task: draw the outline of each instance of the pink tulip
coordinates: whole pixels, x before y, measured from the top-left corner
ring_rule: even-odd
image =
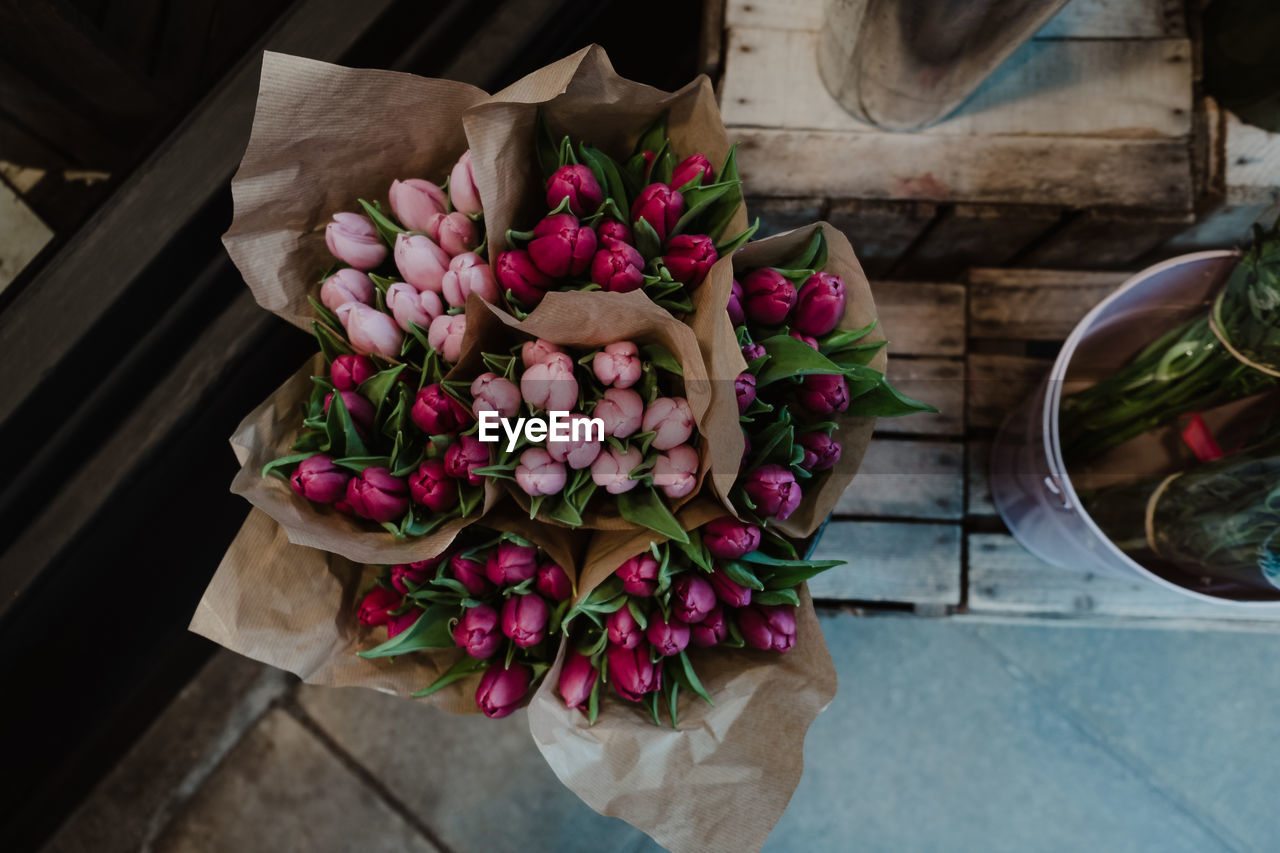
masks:
[[[655,558],[649,552],[643,552],[628,559],[617,568],[615,572],[622,582],[624,591],[631,595],[644,598],[655,594],[660,566]]]
[[[451,257],[427,235],[402,233],[396,236],[394,251],[394,258],[396,266],[404,280],[419,290],[429,290],[439,294],[442,288],[442,280],[449,267]]]
[[[413,501],[426,507],[434,513],[442,513],[456,505],[459,499],[458,482],[449,476],[442,461],[438,459],[426,459],[409,479],[409,488]]]
[[[583,709],[587,707],[598,675],[597,670],[591,665],[591,659],[571,649],[568,653],[562,668],[557,687],[567,707],[573,709]]]
[[[809,414],[819,417],[824,417],[839,412],[843,412],[848,409],[850,402],[848,386],[843,376],[836,374],[811,374],[803,377],[800,388],[796,395],[797,402]]]
[[[681,193],[665,184],[654,183],[644,188],[639,194],[633,204],[631,214],[633,222],[638,222],[642,219],[648,222],[658,236],[660,243],[665,244],[668,236],[677,223],[685,208],[685,201]]]
[[[442,215],[448,211],[448,200],[444,190],[430,181],[415,178],[404,180],[394,180],[388,194],[392,211],[404,228],[410,231],[427,231],[429,222],[434,215]]]
[[[400,328],[407,332],[411,330],[411,324],[424,329],[428,328],[434,319],[443,313],[444,308],[439,296],[433,291],[419,291],[410,284],[403,282],[398,282],[389,286],[385,296],[385,302]]]
[[[625,606],[607,616],[606,623],[606,633],[609,642],[626,649],[632,649],[639,645],[644,638],[644,632],[634,618],[629,607]]]
[[[647,694],[661,689],[661,668],[652,662],[648,643],[642,642],[630,650],[611,644],[606,651],[609,678],[618,694],[627,701],[638,702]]]
[[[550,612],[546,600],[537,594],[512,595],[505,603],[502,612],[502,631],[518,647],[525,648],[536,645],[545,638]]]
[[[769,463],[748,474],[743,489],[755,506],[757,513],[763,517],[784,520],[790,516],[798,506],[802,498],[801,489],[790,470],[779,465]]]
[[[704,186],[714,183],[714,171],[708,159],[703,154],[693,154],[685,159],[675,166],[669,186],[675,189],[679,189],[697,178],[701,178],[700,185]]]
[[[564,199],[568,199],[568,209],[577,217],[587,216],[595,213],[604,200],[604,193],[594,175],[586,165],[566,165],[559,168],[548,181],[546,198],[547,208],[554,211]]]
[[[392,476],[388,469],[380,467],[368,467],[360,474],[352,477],[347,486],[346,502],[355,514],[379,523],[391,522],[400,519],[409,509],[408,487],[403,479]]]
[[[381,586],[375,586],[363,598],[358,608],[358,618],[361,624],[369,626],[385,625],[389,618],[389,611],[400,607],[403,600],[401,595],[395,591]]]
[[[729,635],[729,630],[723,607],[717,604],[703,620],[691,626],[690,645],[697,647],[712,647],[724,641]]]
[[[539,564],[536,575],[535,588],[543,596],[553,601],[564,601],[571,597],[573,590],[571,581],[563,568],[554,562],[548,560]]]
[[[800,289],[791,321],[791,328],[807,335],[821,336],[831,332],[844,314],[846,299],[846,286],[839,276],[819,271],[805,281]]]
[[[352,355],[341,355],[336,357],[330,367],[330,378],[336,390],[343,391],[356,390],[360,384],[366,381],[378,372],[377,368],[371,359],[366,356]]]
[[[643,462],[643,457],[639,447],[630,447],[623,454],[611,448],[604,448],[591,466],[592,481],[598,486],[606,489],[609,494],[622,494],[638,486],[639,481],[630,478],[630,473]]]
[[[536,409],[550,411],[567,412],[577,407],[579,387],[573,372],[573,362],[566,353],[556,353],[549,356],[545,360],[526,369],[520,379],[520,390],[522,398]]]
[[[521,348],[521,357],[523,366],[527,369],[536,364],[543,363],[556,354],[564,354],[564,349],[542,338],[524,342]]]
[[[708,615],[716,605],[717,597],[711,583],[701,573],[687,572],[676,578],[672,588],[672,615],[688,625],[698,623]]]
[[[471,423],[472,417],[460,403],[451,396],[438,384],[431,384],[419,390],[410,413],[411,418],[422,431],[429,435],[455,434]]]
[[[466,330],[466,314],[442,314],[431,321],[428,331],[428,344],[439,353],[445,362],[455,363],[460,359]]]
[[[451,261],[449,267],[442,280],[442,294],[449,306],[461,308],[465,306],[468,296],[473,292],[483,300],[492,304],[497,304],[499,294],[496,279],[488,264],[478,255],[473,252],[467,252],[456,255]]]
[[[378,355],[385,358],[397,358],[400,354],[403,342],[403,333],[392,317],[369,306],[358,303],[346,303],[336,312],[345,329],[351,345],[358,353],[368,355]]]
[[[685,283],[691,291],[701,285],[710,269],[719,258],[712,239],[705,235],[690,235],[682,234],[671,238],[666,247],[663,257],[663,262],[674,280]]]
[[[642,371],[638,348],[634,343],[626,341],[609,344],[601,351],[596,352],[592,363],[593,371],[598,380],[604,385],[623,389],[631,387],[640,379]]]
[[[757,388],[756,377],[747,371],[738,375],[735,379],[734,385],[738,411],[740,415],[746,413],[757,397]]]
[[[567,473],[564,464],[553,459],[547,451],[541,448],[531,448],[523,451],[514,474],[517,483],[526,494],[533,496],[557,494],[562,491],[567,481]]]
[[[475,181],[471,152],[468,148],[460,157],[451,172],[449,183],[449,194],[455,209],[464,214],[473,215],[480,214],[483,209],[478,188]]]
[[[747,644],[754,648],[785,653],[794,646],[796,635],[795,607],[791,605],[754,605],[738,611],[738,625]]]
[[[444,468],[449,477],[458,480],[463,480],[474,486],[483,484],[483,475],[475,473],[475,469],[489,465],[489,451],[487,445],[471,435],[461,435],[457,442],[449,446],[444,455]]]
[[[646,631],[646,637],[651,645],[663,656],[672,656],[678,654],[688,646],[690,638],[690,629],[688,625],[673,616],[669,619],[664,619],[660,613],[656,612],[650,617]]]
[[[510,250],[499,255],[496,265],[496,276],[499,284],[523,305],[529,308],[537,305],[554,282],[539,270],[525,250]]]
[[[326,245],[333,256],[360,271],[367,271],[378,266],[386,257],[387,249],[372,221],[364,215],[348,212],[334,213],[331,223],[327,224],[325,232]]]
[[[545,217],[533,230],[533,240],[526,246],[530,256],[540,271],[553,278],[581,275],[590,264],[597,247],[597,236],[589,226],[582,226],[574,215],[567,214],[558,214]]]
[[[606,218],[601,220],[596,229],[598,245],[604,246],[613,241],[634,245],[633,235],[629,226],[615,219]]]
[[[504,717],[515,711],[520,705],[528,691],[533,677],[532,670],[525,665],[514,663],[508,668],[502,668],[497,664],[490,665],[482,677],[476,693],[476,702],[486,716],[494,719]]]
[[[840,444],[829,436],[820,432],[804,433],[797,439],[803,450],[804,456],[801,466],[812,473],[831,469],[839,461],[842,449]]]
[[[413,607],[402,614],[389,616],[387,623],[387,635],[389,639],[396,636],[412,627],[423,615],[424,611],[417,607]]]
[[[470,657],[477,659],[489,659],[502,647],[504,633],[500,630],[501,618],[495,608],[482,604],[474,607],[465,608],[453,631],[453,637],[457,646],[465,650]]]
[[[470,389],[473,400],[472,408],[478,418],[481,411],[493,411],[503,418],[513,417],[519,410],[522,400],[519,390],[514,383],[491,372],[486,372],[477,377],[473,382]]]
[[[671,449],[665,453],[658,454],[652,471],[654,486],[660,489],[668,498],[675,499],[684,497],[692,492],[696,485],[700,462],[697,451],[689,445],[685,444]]]
[[[604,391],[592,414],[603,422],[605,435],[620,438],[628,437],[640,429],[644,416],[644,407],[643,400],[638,393],[631,389],[609,388]]]
[[[717,598],[729,606],[736,608],[744,607],[750,604],[752,592],[751,588],[741,585],[730,579],[723,570],[718,569],[710,575],[710,583]]]
[[[731,293],[726,309],[732,324],[736,327],[745,325],[746,315],[744,310],[745,298],[744,290],[740,282],[736,278],[732,284]]]
[[[485,573],[490,582],[499,587],[514,586],[535,576],[537,567],[537,547],[519,545],[509,542],[503,542],[490,552],[486,564]]]
[[[345,494],[347,482],[351,476],[350,472],[336,465],[331,457],[323,454],[318,454],[301,461],[290,476],[290,485],[294,492],[307,499],[320,503],[331,503],[342,498]]]
[[[752,272],[743,280],[744,300],[743,305],[746,315],[752,322],[763,325],[778,325],[784,322],[796,302],[796,289],[791,282],[774,269],[762,268]]]
[[[440,240],[440,233],[441,227],[448,213],[440,212],[431,215],[427,220],[425,227],[421,229],[414,229],[421,231],[435,243],[439,246]]]
[[[475,223],[465,214],[457,210],[445,216],[438,226],[438,243],[440,248],[451,256],[472,252],[480,244],[480,235]]]
[[[585,415],[573,414],[570,418],[570,439],[562,441],[547,439],[546,448],[551,457],[558,462],[567,463],[574,471],[589,467],[599,455],[601,448],[601,441],[590,437],[591,433],[587,425],[589,420]],[[573,425],[576,421],[584,424],[579,429],[577,440],[573,439]]]
[[[375,287],[368,275],[354,268],[344,268],[339,270],[325,280],[321,287],[320,296],[322,304],[330,310],[335,312],[343,305],[349,302],[356,302],[371,306],[374,301]]]
[[[449,570],[453,578],[461,583],[472,596],[480,596],[489,592],[492,586],[486,575],[486,564],[459,553],[450,557]]]
[[[372,432],[376,411],[371,402],[354,391],[341,391],[340,394],[358,434],[363,438],[368,438]],[[333,392],[325,396],[323,411],[327,415],[330,409]]]
[[[591,280],[604,290],[610,292],[629,292],[639,289],[644,283],[644,259],[637,249],[628,244],[616,241],[610,241],[594,255],[591,265]]]
[[[695,422],[689,404],[684,397],[658,397],[645,410],[641,427],[643,432],[656,432],[652,447],[658,450],[669,450],[687,442],[693,433]]]

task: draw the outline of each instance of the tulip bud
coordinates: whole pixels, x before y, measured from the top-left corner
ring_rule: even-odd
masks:
[[[796,399],[800,406],[812,415],[822,417],[847,410],[850,402],[848,386],[843,376],[836,374],[811,374],[803,377],[800,388],[797,392]]]
[[[349,480],[347,485],[346,502],[355,514],[379,523],[391,522],[400,519],[409,509],[408,487],[403,479],[392,476],[386,467],[369,467]]]
[[[797,294],[794,285],[777,271],[769,268],[762,268],[752,272],[743,280],[744,300],[743,305],[746,315],[752,322],[764,325],[779,325],[784,321],[796,303]]]
[[[464,214],[473,215],[482,213],[483,207],[475,180],[471,153],[469,149],[462,154],[452,170],[449,181],[449,192],[454,208]]]
[[[439,246],[440,238],[440,228],[448,214],[441,212],[430,215],[426,223],[426,227],[422,229],[415,229],[421,231]]]
[[[744,486],[744,490],[755,506],[757,513],[764,517],[784,520],[792,514],[801,501],[802,495],[800,488],[789,469],[777,464],[768,464],[749,473]]]
[[[367,356],[351,355],[341,355],[336,357],[330,367],[330,378],[336,390],[341,391],[351,391],[370,378],[378,372],[375,364]]]
[[[624,699],[639,703],[645,694],[659,690],[661,686],[661,668],[653,663],[650,658],[650,647],[645,641],[630,649],[626,649],[620,646],[610,645],[606,652],[609,678],[618,694]]]
[[[575,216],[568,214],[556,214],[544,218],[533,230],[534,238],[526,248],[538,269],[552,278],[581,275],[590,264],[597,247],[597,235],[589,226],[581,226]]]
[[[623,454],[611,448],[603,448],[591,467],[592,481],[599,487],[605,488],[609,494],[620,494],[630,491],[639,484],[639,480],[631,479],[630,473],[643,462],[643,457],[639,447],[631,447]]]
[[[536,364],[541,364],[557,354],[564,354],[564,349],[546,340],[539,338],[534,340],[523,342],[521,349],[521,357],[523,366],[527,369]]]
[[[456,211],[449,214],[440,222],[438,230],[438,243],[440,248],[451,256],[459,255],[472,252],[480,244],[480,236],[476,225],[468,216],[461,212]]]
[[[514,298],[527,307],[531,307],[537,304],[554,282],[539,270],[525,250],[510,250],[499,255],[496,265],[496,274],[499,284],[511,293]]]
[[[723,609],[718,603],[701,622],[691,626],[690,645],[697,647],[711,647],[723,642],[729,635],[728,623]]]
[[[549,599],[557,602],[567,600],[572,594],[572,583],[562,567],[555,563],[548,560],[540,564],[537,569],[535,587],[539,593]]]
[[[442,289],[442,280],[449,267],[451,256],[426,235],[402,233],[395,238],[394,261],[404,280],[419,290],[430,290],[438,294]]]
[[[633,235],[629,226],[614,219],[603,219],[597,226],[598,245],[605,246],[611,241],[622,242],[627,244],[634,245]]]
[[[639,289],[643,284],[645,262],[639,251],[629,244],[611,240],[603,248],[596,252],[591,264],[591,280],[604,290],[610,292],[629,292]]]
[[[677,223],[685,208],[683,194],[667,185],[654,183],[644,188],[637,197],[631,212],[632,220],[637,223],[642,219],[648,222],[657,234],[660,243],[665,244],[668,236]]]
[[[589,420],[585,415],[573,414],[570,418],[570,438],[563,441],[548,439],[545,447],[553,460],[568,464],[574,471],[589,467],[599,455],[601,448],[601,441],[591,437]],[[582,422],[583,426],[578,428],[578,439],[572,439],[575,422]]]
[[[581,709],[587,707],[598,675],[597,670],[592,666],[590,658],[571,650],[567,655],[560,674],[558,689],[568,708]]]
[[[522,398],[537,410],[568,412],[577,406],[579,387],[573,372],[573,362],[566,353],[555,353],[526,369],[520,379],[520,390]]]
[[[448,476],[457,480],[464,480],[472,486],[482,485],[484,479],[483,475],[475,473],[473,469],[485,467],[489,464],[489,448],[474,436],[462,435],[456,442],[448,447],[444,457],[444,469]]]
[[[654,486],[660,489],[670,500],[684,497],[692,492],[696,486],[700,461],[697,451],[689,445],[683,444],[657,455],[652,472]]]
[[[663,656],[672,656],[678,654],[688,646],[690,638],[690,630],[688,625],[673,616],[668,620],[663,618],[660,613],[655,612],[649,619],[648,625],[645,633],[650,644]]]
[[[700,285],[718,258],[714,243],[711,238],[705,235],[693,235],[681,234],[671,238],[666,247],[663,262],[674,280],[685,283],[691,291]]]
[[[752,445],[750,437],[744,430],[742,434],[744,442],[744,446],[742,455],[740,459],[740,463],[739,474],[745,465],[748,457],[750,454]]]
[[[749,343],[741,346],[741,351],[744,358],[748,363],[758,358],[766,356],[767,352],[761,344],[755,343]]]
[[[486,716],[493,719],[505,717],[517,709],[528,692],[533,676],[532,670],[527,666],[514,662],[509,668],[501,668],[496,664],[490,665],[482,677],[477,690],[476,702]]]
[[[657,432],[651,446],[658,450],[668,450],[688,441],[694,430],[695,423],[689,404],[684,397],[659,397],[649,404],[644,413],[642,424],[642,432]]]
[[[389,618],[389,611],[398,608],[402,602],[402,596],[393,590],[380,586],[375,586],[363,598],[358,608],[358,618],[361,624],[369,626],[385,625]]]
[[[672,611],[674,617],[688,624],[698,623],[708,615],[716,605],[717,597],[712,585],[705,577],[698,573],[688,572],[679,576],[673,584]]]
[[[639,358],[637,346],[628,340],[607,345],[603,350],[596,352],[592,363],[593,371],[600,382],[605,385],[624,389],[633,386],[639,379],[642,372],[642,365]]]
[[[483,411],[493,411],[503,418],[510,418],[518,412],[522,401],[519,390],[514,383],[491,372],[486,372],[477,377],[473,382],[470,389],[473,399],[472,407],[477,416]]]
[[[453,637],[456,645],[464,649],[469,656],[476,659],[486,659],[491,657],[502,647],[503,635],[500,629],[500,617],[495,608],[482,604],[464,610],[453,631]]]
[[[546,600],[537,594],[513,595],[505,602],[502,612],[502,631],[517,646],[524,648],[536,645],[545,638],[550,612]]]
[[[443,462],[438,459],[426,459],[409,479],[409,488],[413,501],[426,507],[435,513],[441,513],[451,508],[457,504],[459,498],[458,483],[448,476]]]
[[[811,336],[795,331],[790,331],[789,336],[804,343],[815,350],[819,350],[819,344],[817,340]]]
[[[367,271],[378,266],[386,257],[387,249],[372,221],[363,215],[349,212],[334,213],[331,223],[327,224],[325,234],[326,245],[333,256],[360,271]]]
[[[739,520],[727,515],[712,520],[702,527],[702,540],[712,557],[719,559],[738,559],[758,548],[761,541],[761,530],[756,526]]]
[[[569,199],[568,209],[577,217],[587,216],[595,213],[604,201],[604,193],[594,175],[586,165],[567,165],[559,168],[548,181],[546,199],[548,210],[555,210],[565,199]]]
[[[630,595],[641,597],[651,597],[656,591],[660,566],[655,558],[648,551],[629,558],[614,573],[621,579],[624,591]]]
[[[545,449],[536,447],[525,450],[522,454],[514,474],[517,485],[529,496],[539,496],[557,494],[562,491],[567,481],[567,474],[564,464],[553,459]]]
[[[391,584],[397,591],[407,595],[435,576],[441,558],[430,560],[420,561],[409,564],[399,564],[391,567]]]
[[[593,416],[603,422],[605,435],[620,438],[628,437],[640,429],[644,415],[644,407],[643,400],[638,393],[630,389],[610,388],[605,391],[593,410]]]
[[[374,302],[375,287],[368,275],[354,268],[342,268],[327,278],[321,286],[320,297],[322,304],[330,310],[335,312],[343,305],[349,302],[356,302],[371,306]]]
[[[394,637],[413,626],[423,615],[424,611],[418,607],[412,607],[404,613],[397,615],[390,615],[387,622],[387,635],[389,639]]]
[[[745,372],[736,376],[734,384],[738,410],[740,414],[745,414],[750,407],[755,402],[757,395],[757,387],[756,378],[752,373]]]
[[[607,616],[606,621],[606,634],[609,642],[623,648],[630,649],[634,648],[644,639],[644,633],[632,614],[629,607],[625,606]]]
[[[796,634],[795,606],[790,605],[753,605],[739,611],[737,616],[739,628],[747,645],[759,649],[785,653],[794,646]]]
[[[436,215],[442,215],[448,211],[448,200],[443,189],[428,180],[416,179],[394,180],[388,194],[391,207],[395,216],[406,229],[412,231],[427,231],[429,221]]]
[[[743,326],[746,321],[744,306],[745,300],[744,289],[738,280],[734,278],[726,310],[734,327]]]
[[[802,467],[811,472],[816,472],[829,470],[839,461],[842,449],[840,444],[829,436],[820,432],[802,434],[798,439],[798,443],[803,447],[804,457],[801,463]]]
[[[443,314],[444,308],[439,296],[433,291],[419,291],[410,284],[403,282],[398,282],[389,286],[385,296],[385,302],[400,328],[408,332],[413,324],[425,329],[431,325],[432,321]]]
[[[699,185],[704,186],[714,183],[714,171],[708,159],[703,154],[693,154],[685,159],[675,166],[669,186],[675,189],[680,189],[696,179],[701,178]]]
[[[731,607],[739,608],[749,605],[751,601],[752,590],[748,587],[736,583],[722,570],[718,569],[710,575],[710,583],[717,598]]]
[[[342,498],[345,494],[350,473],[334,464],[332,458],[323,454],[317,454],[301,461],[290,476],[290,485],[295,493],[307,499],[320,503],[331,503]]]
[[[449,569],[454,579],[463,584],[472,596],[478,596],[486,594],[492,587],[486,575],[486,567],[484,563],[464,556],[460,553],[453,555],[450,559]]]
[[[362,437],[366,438],[372,433],[376,410],[370,401],[353,391],[341,391],[340,394],[358,434]],[[330,409],[333,394],[331,391],[324,399],[323,411],[327,415]]]
[[[440,354],[441,358],[450,363],[455,363],[460,360],[466,327],[466,314],[460,314],[450,315],[442,314],[431,321],[428,331],[428,344]]]
[[[473,252],[467,252],[456,255],[450,262],[449,269],[442,278],[442,294],[449,306],[461,308],[465,306],[468,296],[473,292],[483,300],[492,304],[497,304],[499,294],[496,279],[488,264],[478,255]]]
[[[336,312],[346,331],[348,339],[357,353],[368,355],[378,355],[385,358],[395,358],[399,356],[403,342],[403,333],[391,316],[361,303],[346,303]]]
[[[425,387],[419,390],[410,413],[412,421],[427,435],[456,434],[473,420],[471,416],[462,405],[445,391],[442,386],[437,383]]]
[[[489,554],[486,565],[486,575],[491,582],[499,587],[514,586],[536,575],[537,548],[533,546],[523,546],[508,542],[503,542]]]

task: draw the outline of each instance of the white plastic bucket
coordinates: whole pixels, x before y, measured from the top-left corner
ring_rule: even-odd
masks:
[[[1255,589],[1224,590],[1221,594],[1206,594],[1166,579],[1130,558],[1109,539],[1084,510],[1062,458],[1058,414],[1065,381],[1083,374],[1104,375],[1122,364],[1148,342],[1205,307],[1233,268],[1236,256],[1232,251],[1209,251],[1176,257],[1135,274],[1082,319],[1064,344],[1050,373],[1034,395],[1007,417],[996,438],[991,455],[991,489],[995,505],[1016,539],[1039,559],[1065,569],[1130,577],[1139,575],[1163,587],[1203,601],[1249,607],[1280,608],[1280,592],[1271,600]]]

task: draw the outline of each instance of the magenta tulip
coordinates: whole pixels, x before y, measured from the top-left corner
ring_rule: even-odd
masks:
[[[448,213],[448,200],[445,191],[431,181],[416,179],[394,180],[388,194],[391,207],[395,216],[406,229],[412,231],[427,231],[429,223],[433,216]]]
[[[613,241],[634,245],[633,235],[629,226],[615,219],[603,219],[597,226],[596,231],[599,245],[603,246]]]
[[[453,637],[457,646],[465,650],[470,657],[478,659],[486,659],[491,657],[501,648],[503,641],[503,634],[500,628],[501,618],[495,608],[483,604],[473,607],[465,608],[453,631]]]
[[[363,438],[368,438],[372,432],[376,413],[376,409],[369,400],[352,391],[339,392],[358,434]],[[323,411],[327,415],[330,409],[333,393],[331,392],[324,399]]]
[[[738,611],[737,622],[746,644],[754,648],[785,653],[794,646],[796,635],[795,607],[791,605],[754,605]]]
[[[399,564],[391,567],[391,584],[397,591],[407,595],[414,591],[421,585],[435,577],[439,560],[429,560],[406,564]]]
[[[463,435],[445,451],[444,468],[448,476],[456,480],[464,481],[473,486],[481,485],[484,480],[483,475],[475,473],[475,469],[489,465],[489,450],[487,445],[471,435]]]
[[[413,607],[400,615],[390,615],[386,624],[388,639],[392,638],[409,629],[423,616],[424,611],[417,607]]]
[[[556,563],[549,560],[538,565],[536,576],[535,587],[538,592],[550,600],[557,602],[567,600],[572,594],[572,583],[563,568]]]
[[[597,235],[590,227],[581,225],[575,216],[568,214],[556,214],[544,218],[533,230],[533,238],[526,248],[538,269],[552,278],[581,275],[588,267],[595,253],[597,244]]]
[[[533,546],[524,546],[504,541],[489,553],[485,570],[487,578],[494,584],[500,587],[512,586],[534,577],[537,569],[537,548]]]
[[[816,472],[829,470],[839,461],[842,449],[840,444],[829,436],[820,432],[802,434],[797,440],[803,449],[804,457],[801,463],[802,467],[811,472]]]
[[[704,280],[708,272],[719,258],[712,239],[705,235],[691,235],[681,234],[671,238],[664,251],[663,262],[674,280],[684,283],[691,290],[697,288]]]
[[[723,608],[717,603],[701,622],[691,626],[690,645],[697,647],[712,647],[724,641],[729,635],[728,622]]]
[[[621,579],[624,591],[631,595],[639,597],[650,597],[656,592],[659,569],[659,563],[650,553],[644,552],[628,559],[615,570],[615,574]]]
[[[668,236],[677,223],[685,208],[685,203],[682,193],[665,184],[654,183],[646,187],[640,192],[632,206],[631,214],[633,222],[646,221],[657,234],[660,243],[665,244]]]
[[[758,358],[766,356],[767,352],[764,347],[760,344],[754,342],[746,344],[741,347],[741,351],[744,358],[748,363]]]
[[[740,282],[736,278],[732,284],[731,292],[726,309],[732,324],[736,327],[744,325],[746,321],[746,317],[744,309],[745,299],[744,290]]]
[[[386,258],[387,248],[382,241],[374,224],[367,216],[349,212],[334,213],[331,223],[327,224],[325,232],[326,245],[333,256],[360,271],[368,271],[378,266]]]
[[[822,417],[847,410],[850,404],[849,389],[843,376],[836,374],[811,374],[803,377],[800,388],[796,394],[797,401],[802,408],[812,415]]]
[[[568,208],[573,215],[579,217],[587,216],[595,213],[604,200],[604,193],[591,170],[585,165],[566,165],[559,168],[550,178],[547,185],[546,203],[549,210],[554,210],[559,207],[562,201],[568,199]]]
[[[493,719],[505,717],[515,711],[520,705],[528,691],[533,677],[532,670],[527,666],[514,662],[509,668],[502,668],[496,664],[490,665],[482,677],[476,693],[476,702],[486,716]]]
[[[606,621],[606,634],[609,642],[623,648],[630,649],[634,648],[644,639],[644,633],[635,619],[629,607],[625,606],[607,616]]]
[[[639,289],[644,283],[644,260],[639,251],[629,244],[616,241],[610,241],[594,255],[591,265],[591,280],[604,290],[610,292],[629,292]]]
[[[471,423],[472,417],[461,404],[445,391],[441,385],[436,383],[419,390],[410,413],[411,418],[422,431],[429,435],[455,434]]]
[[[499,284],[524,306],[532,308],[539,302],[554,282],[539,270],[525,250],[510,250],[499,255],[496,265],[496,276]]]
[[[517,646],[524,648],[536,645],[544,639],[550,615],[550,611],[545,599],[536,594],[513,595],[505,602],[502,612],[502,631]]]
[[[336,390],[341,391],[355,391],[359,385],[366,381],[378,372],[377,368],[373,361],[366,356],[358,355],[341,355],[336,357],[330,367],[330,378]]]
[[[688,624],[698,623],[708,615],[716,605],[717,597],[711,583],[700,573],[688,572],[679,576],[673,584],[672,609],[673,616]]]
[[[558,690],[568,708],[583,709],[587,707],[598,675],[589,658],[570,649],[562,667],[558,683]]]
[[[756,378],[752,373],[745,372],[740,374],[735,378],[734,385],[739,414],[745,414],[750,407],[755,402],[757,395],[757,387]]]
[[[688,646],[690,638],[690,630],[689,625],[672,616],[669,620],[662,617],[660,613],[656,612],[650,616],[645,634],[650,644],[663,656],[672,656],[678,654]]]
[[[388,469],[380,467],[370,467],[348,480],[346,502],[355,514],[379,523],[391,522],[400,519],[409,509],[409,488],[403,479],[392,476]]]
[[[332,503],[345,495],[347,482],[352,473],[336,465],[330,456],[318,454],[301,461],[290,476],[290,485],[294,492],[307,499],[320,503]]]
[[[802,497],[801,490],[790,470],[780,465],[770,464],[761,467],[749,473],[744,484],[744,490],[755,506],[757,513],[764,517],[784,520],[790,516],[798,506]]]
[[[700,185],[705,186],[714,182],[714,170],[706,157],[700,153],[689,156],[675,166],[669,186],[675,189],[681,189],[693,181],[700,178]]]
[[[401,594],[391,589],[380,586],[375,586],[363,598],[358,608],[358,618],[361,624],[369,626],[385,625],[389,618],[389,611],[399,608],[403,600]]]
[[[765,325],[778,325],[784,322],[795,304],[797,295],[794,285],[777,271],[769,268],[762,268],[752,272],[743,281],[744,298],[743,305],[747,317],[754,323]]]
[[[459,553],[452,556],[449,563],[449,570],[453,578],[463,584],[472,596],[478,596],[486,594],[492,586],[486,575],[486,567],[484,563]]]
[[[426,507],[435,513],[442,513],[454,507],[459,499],[458,483],[448,475],[444,462],[438,459],[426,459],[409,479],[409,489],[413,501]]]
[[[815,350],[819,350],[819,343],[815,338],[797,331],[790,331],[789,336],[804,343],[811,348]]]
[[[648,643],[642,642],[630,650],[616,645],[610,645],[607,650],[608,677],[617,693],[624,699],[638,703],[646,694],[659,690],[661,686],[661,668],[653,663],[650,658],[650,648]]]
[[[761,529],[755,525],[740,521],[727,515],[712,520],[702,527],[702,539],[710,554],[717,559],[738,559],[758,548],[761,541]]]
[[[729,606],[737,608],[749,605],[751,601],[752,592],[751,588],[741,585],[730,579],[723,570],[718,569],[710,575],[710,583],[717,598]]]

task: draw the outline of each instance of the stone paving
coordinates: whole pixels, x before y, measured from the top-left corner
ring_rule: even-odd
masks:
[[[1280,637],[1264,634],[1179,631],[1149,627],[1094,629],[1058,625],[1006,625],[827,612],[821,622],[840,675],[840,693],[806,741],[806,773],[789,809],[765,846],[766,853],[786,851],[1236,851],[1280,849],[1273,794],[1280,785],[1280,667]],[[442,853],[525,851],[656,851],[659,846],[620,820],[598,816],[558,783],[531,742],[523,712],[501,721],[453,716],[372,691],[298,686],[293,678],[226,652],[217,655],[47,846],[48,851],[435,851]]]

